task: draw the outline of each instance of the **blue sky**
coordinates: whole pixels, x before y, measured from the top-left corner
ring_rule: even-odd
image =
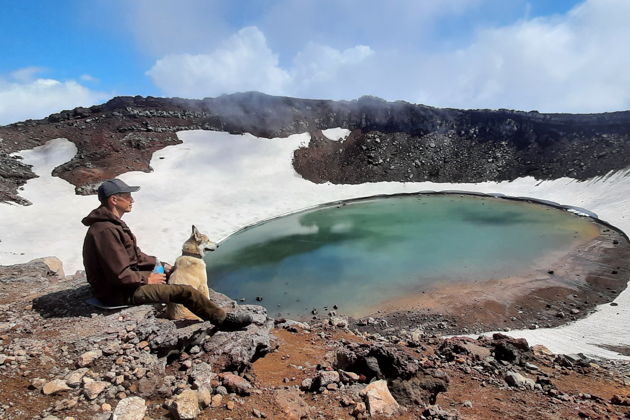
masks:
[[[0,0],[2,33],[0,40],[0,124],[31,118],[40,118],[62,109],[99,103],[118,95],[145,95],[199,98],[253,89],[273,94],[312,98],[351,99],[367,95],[444,107],[534,109],[547,112],[597,112],[630,109],[630,54],[626,53],[630,40],[630,0],[388,0],[260,0],[238,1],[184,0],[60,0],[54,1]]]

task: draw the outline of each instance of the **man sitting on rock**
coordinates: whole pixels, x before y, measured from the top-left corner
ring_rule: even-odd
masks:
[[[87,278],[94,296],[107,305],[137,305],[159,303],[179,303],[204,320],[210,321],[221,329],[232,330],[249,325],[252,321],[250,314],[227,313],[191,286],[165,284],[173,268],[170,264],[164,264],[164,274],[151,272],[158,261],[156,257],[146,255],[137,246],[135,237],[121,217],[132,210],[133,200],[131,193],[139,190],[139,186],[130,186],[118,179],[111,179],[103,182],[98,189],[98,198],[101,204],[82,220],[83,225],[89,226],[83,245],[83,259]]]

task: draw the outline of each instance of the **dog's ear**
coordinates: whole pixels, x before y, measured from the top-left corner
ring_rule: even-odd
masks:
[[[199,235],[199,231],[197,229],[193,224],[192,227],[192,236],[197,237]]]

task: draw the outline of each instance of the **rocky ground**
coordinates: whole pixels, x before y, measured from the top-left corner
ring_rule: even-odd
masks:
[[[53,173],[75,185],[78,194],[91,194],[100,181],[132,170],[151,171],[149,163],[154,151],[179,142],[177,131],[200,129],[252,134],[263,137],[283,137],[296,133],[311,132],[312,140],[308,146],[296,151],[293,164],[299,174],[313,182],[356,183],[383,181],[471,182],[512,180],[527,175],[543,180],[567,176],[582,181],[630,166],[630,112],[579,115],[510,111],[440,109],[403,102],[389,102],[373,97],[364,97],[354,101],[311,100],[270,96],[254,92],[249,92],[199,100],[145,97],[117,97],[102,105],[59,112],[41,120],[30,120],[0,127],[0,200],[29,204],[16,193],[34,173],[11,153],[32,148],[54,138],[65,137],[77,146],[77,155],[70,161],[55,169]],[[327,140],[319,130],[337,127],[354,130],[345,142]]]
[[[356,329],[343,314],[331,313],[310,323],[269,318],[262,306],[240,305],[222,295],[212,297],[226,309],[251,312],[256,322],[242,331],[223,332],[206,322],[173,322],[162,317],[162,307],[142,306],[113,311],[101,311],[84,303],[89,294],[82,272],[66,277],[58,260],[49,258],[18,265],[0,267],[0,395],[0,417],[14,419],[124,419],[171,418],[175,419],[268,418],[286,419],[311,418],[350,419],[354,418],[517,419],[630,418],[630,363],[596,360],[579,355],[554,355],[542,347],[496,333],[492,338],[441,338],[433,332],[412,328],[385,333],[381,318],[368,319],[372,331]]]

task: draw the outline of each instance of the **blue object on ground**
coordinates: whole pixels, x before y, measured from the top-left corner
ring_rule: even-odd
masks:
[[[94,297],[87,299],[85,302],[91,305],[101,309],[114,310],[126,308],[130,307],[132,305],[125,305],[111,306],[106,304],[102,302],[98,299]]]

